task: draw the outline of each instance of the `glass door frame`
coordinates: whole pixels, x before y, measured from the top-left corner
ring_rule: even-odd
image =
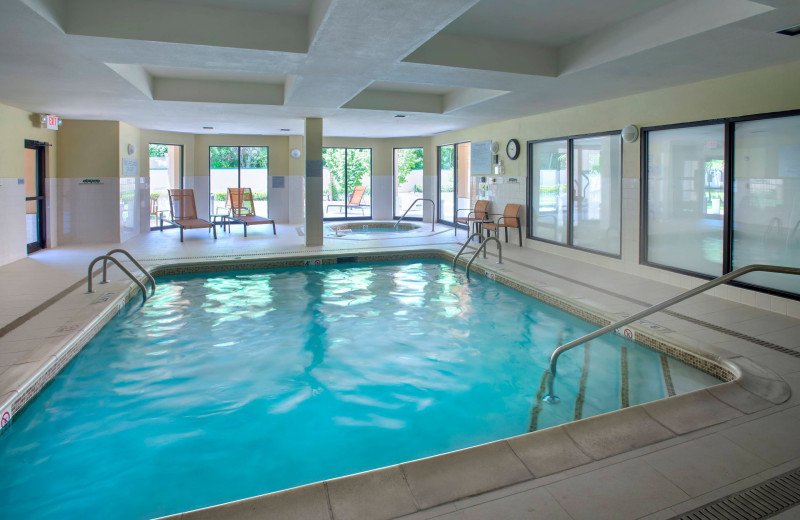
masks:
[[[265,183],[269,191],[269,145],[209,145],[208,150],[209,192],[209,218],[211,219],[215,213],[214,212],[214,204],[213,193],[211,190],[211,170],[212,172],[211,151],[212,148],[237,148],[237,178],[236,188],[241,188],[242,168],[242,148],[265,148],[267,151],[267,178]]]
[[[397,184],[396,180],[397,166],[396,162],[397,158],[396,154],[398,150],[410,150],[419,149],[423,151],[423,166],[424,164],[424,147],[414,146],[408,147],[394,147],[392,154],[392,191],[393,195],[392,199],[393,215],[393,219],[398,220],[402,215],[402,213],[398,214],[397,211]],[[403,220],[411,220],[422,221],[424,216],[415,217],[417,216],[406,216]],[[424,182],[424,165],[423,167],[423,184]],[[405,208],[400,211],[404,211],[408,208]],[[423,198],[421,193],[419,198]],[[423,204],[423,213],[424,211],[424,202]]]
[[[24,148],[34,150],[36,154],[36,195],[32,197],[25,196],[25,202],[36,202],[37,210],[37,228],[38,240],[35,242],[27,243],[27,253],[29,254],[40,250],[46,247],[46,193],[45,189],[46,175],[46,148],[50,144],[28,139],[24,140]]]
[[[180,151],[178,165],[179,172],[178,177],[178,185],[176,189],[184,189],[184,178],[185,174],[184,167],[184,162],[185,146],[182,144],[176,144],[156,142],[150,142],[148,145],[148,178],[150,181],[149,152],[150,146],[154,145],[171,147],[169,146],[179,147]],[[158,220],[157,225],[149,227],[150,231],[176,228],[177,226],[171,222],[164,225]],[[152,185],[150,184],[150,192],[148,195],[148,200],[152,191]],[[160,213],[169,208],[165,208],[165,210],[159,210]]]
[[[361,147],[323,146],[323,168],[325,167],[324,162],[324,151],[327,149],[337,149],[344,150],[344,216],[340,217],[325,217],[326,211],[323,211],[323,221],[369,220],[373,219],[372,193],[370,193],[370,199],[369,209],[370,213],[369,218],[362,214],[357,216],[348,216],[348,203],[351,192],[349,188],[348,175],[348,152],[351,150],[369,150],[370,161],[369,162],[369,182],[368,186],[372,191],[373,167],[374,151],[372,147]],[[325,188],[323,183],[323,190]]]
[[[467,144],[471,145],[471,141],[460,141],[462,142],[449,143],[437,146],[437,200],[441,201],[441,148],[446,147],[453,146],[453,152],[453,221],[447,221],[442,218],[442,203],[438,204],[438,213],[436,217],[438,223],[454,226],[457,218],[458,206],[458,190],[459,186],[458,179],[458,170],[459,156],[458,149],[459,145]],[[459,227],[466,229],[466,225],[460,223]]]

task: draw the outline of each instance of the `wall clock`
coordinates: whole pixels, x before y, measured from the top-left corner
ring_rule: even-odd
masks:
[[[520,153],[520,145],[518,139],[510,139],[506,146],[506,152],[508,157],[512,160],[516,160]]]

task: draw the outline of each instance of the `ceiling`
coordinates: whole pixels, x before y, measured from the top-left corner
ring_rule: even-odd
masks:
[[[800,38],[775,33],[800,23],[800,0],[143,0],[0,0],[0,104],[72,119],[121,120],[139,128],[194,133],[278,135],[303,133],[304,117],[323,118],[324,135],[346,137],[397,137],[430,135],[800,60]]]

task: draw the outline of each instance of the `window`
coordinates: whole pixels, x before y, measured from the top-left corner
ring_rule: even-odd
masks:
[[[439,183],[439,221],[444,223],[453,224],[456,216],[467,216],[467,211],[459,212],[463,210],[471,210],[474,204],[473,196],[475,191],[472,185],[470,160],[471,142],[446,145],[439,147],[438,179]]]
[[[226,201],[228,188],[250,188],[253,196],[256,214],[260,216],[268,216],[268,147],[262,146],[241,147],[237,146],[228,147],[209,147],[210,181],[210,214],[227,214]]]
[[[368,148],[323,148],[323,201],[324,219],[334,219],[371,218],[371,196],[372,150]]]
[[[800,268],[800,116],[748,121],[735,122],[733,126],[733,172],[734,176],[732,234],[732,270],[752,264],[766,264]],[[800,279],[796,276],[767,273],[751,273],[740,278],[742,282],[780,291],[800,294]]]
[[[170,216],[170,209],[168,193],[168,189],[179,189],[183,187],[183,146],[166,144],[150,143],[149,148],[149,163],[150,197],[149,205],[150,211],[149,221],[151,230],[160,228],[162,215]],[[169,223],[166,227],[172,227]]]
[[[530,237],[536,239],[615,256],[620,256],[621,230],[621,147],[619,132],[541,141],[529,142],[529,197],[531,208],[528,227]]]
[[[751,116],[667,127],[645,128],[642,133],[647,161],[643,172],[642,233],[642,262],[705,277],[716,277],[751,264],[761,264],[800,267],[800,117],[800,113],[794,112]],[[800,297],[800,279],[794,276],[769,273],[750,273],[731,283],[795,298]]]
[[[715,124],[650,131],[643,134],[647,148],[644,192],[647,211],[645,243],[646,262],[716,277],[722,274],[723,249],[724,151],[724,124]]]
[[[406,219],[423,219],[423,201],[417,201],[412,209],[408,210],[414,200],[422,198],[423,186],[423,148],[395,148],[393,162],[394,188],[394,219],[400,218],[407,210]]]

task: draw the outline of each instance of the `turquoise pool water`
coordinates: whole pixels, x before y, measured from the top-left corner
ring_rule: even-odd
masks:
[[[102,518],[143,519],[199,508],[480,444],[665,396],[665,375],[679,393],[718,383],[712,377],[611,334],[560,357],[558,382],[559,405],[541,405],[537,398],[548,357],[560,337],[565,342],[596,327],[477,275],[468,284],[463,273],[437,261],[423,261],[400,265],[377,263],[232,273],[210,276],[183,275],[160,281],[157,295],[139,310],[135,304],[103,330],[0,436],[0,510],[3,518]]]

